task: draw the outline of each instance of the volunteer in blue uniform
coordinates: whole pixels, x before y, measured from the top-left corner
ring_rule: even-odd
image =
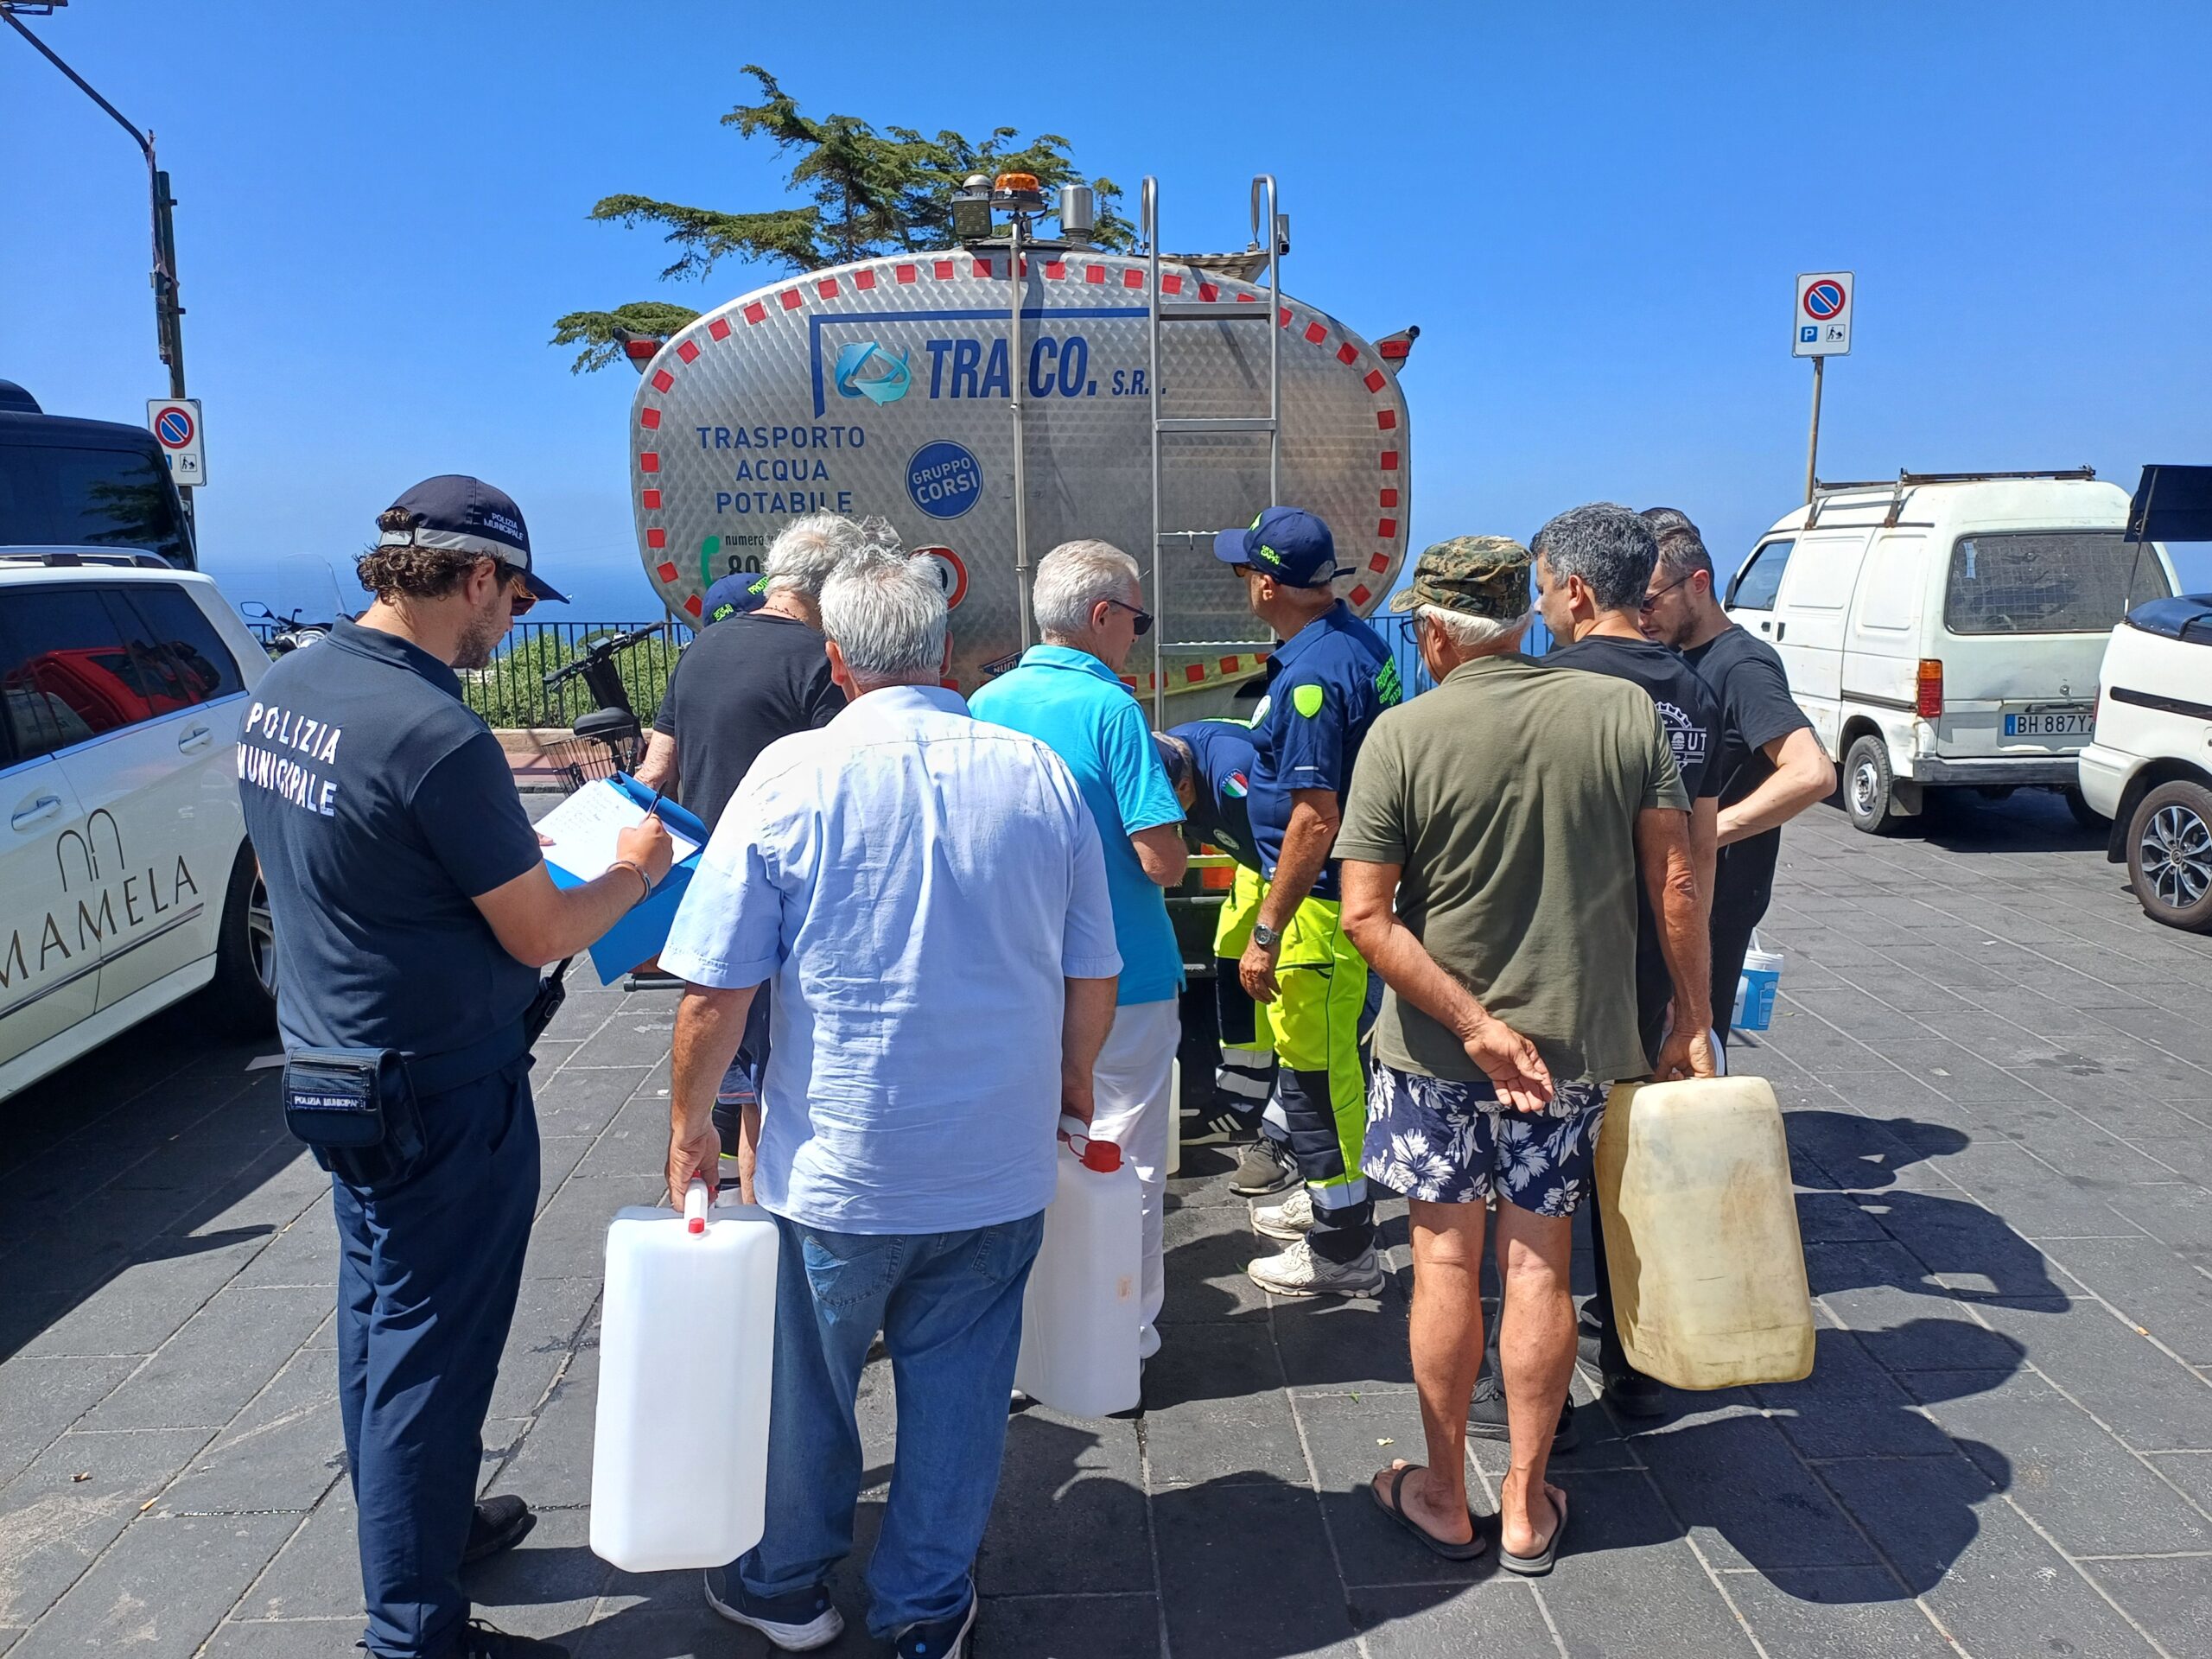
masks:
[[[496,737],[463,702],[457,671],[482,667],[518,614],[557,594],[531,572],[527,528],[512,500],[479,480],[444,475],[416,486],[378,518],[379,540],[358,567],[376,602],[316,646],[276,663],[256,686],[239,743],[240,795],[272,906],[287,1120],[331,1172],[340,1247],[337,1316],[340,1398],[358,1519],[369,1651],[385,1659],[544,1659],[567,1651],[469,1620],[462,1566],[518,1541],[534,1518],[517,1497],[474,1502],[484,1421],[513,1311],[538,1190],[538,1135],[528,1081],[532,1016],[547,1013],[539,967],[581,950],[644,898],[669,867],[672,844],[656,818],[620,833],[614,866],[581,887],[555,888]]]
[[[1283,640],[1266,662],[1266,696],[1251,725],[1255,754],[1247,804],[1262,875],[1241,869],[1217,938],[1217,954],[1239,951],[1239,980],[1262,1010],[1280,1064],[1277,1088],[1289,1150],[1305,1185],[1281,1205],[1255,1212],[1255,1228],[1291,1244],[1283,1253],[1251,1262],[1247,1274],[1273,1294],[1373,1294],[1383,1282],[1359,1157],[1366,1128],[1365,1085],[1357,1033],[1370,981],[1367,965],[1342,931],[1333,845],[1357,754],[1376,715],[1401,699],[1395,664],[1377,635],[1333,593],[1338,569],[1330,527],[1300,508],[1272,507],[1247,528],[1221,531],[1214,550],[1243,578],[1251,610]]]

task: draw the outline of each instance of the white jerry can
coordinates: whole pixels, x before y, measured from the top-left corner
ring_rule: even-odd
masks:
[[[1014,1387],[1052,1409],[1080,1418],[1101,1418],[1139,1405],[1141,1376],[1141,1190],[1135,1168],[1122,1162],[1119,1147],[1105,1141],[1088,1141],[1080,1154],[1064,1140],[1058,1153],[1057,1194],[1046,1212],[1043,1237],[1027,1287]]]
[[[619,1211],[608,1230],[588,1540],[594,1554],[626,1572],[653,1572],[722,1567],[763,1536],[779,1249],[779,1232],[765,1211],[730,1202],[709,1208],[704,1181],[693,1182],[682,1214],[654,1205]]]

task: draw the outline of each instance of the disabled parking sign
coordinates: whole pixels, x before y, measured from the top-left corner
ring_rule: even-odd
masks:
[[[1793,311],[1793,356],[1819,357],[1849,353],[1854,274],[1847,272],[1801,274],[1796,280],[1796,302]]]

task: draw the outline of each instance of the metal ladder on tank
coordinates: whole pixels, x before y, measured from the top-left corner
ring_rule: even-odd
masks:
[[[1274,177],[1262,174],[1252,180],[1250,200],[1252,245],[1258,248],[1264,228],[1267,260],[1267,303],[1263,306],[1244,303],[1166,302],[1161,283],[1158,182],[1154,175],[1143,177],[1141,195],[1141,230],[1148,259],[1148,375],[1153,603],[1156,619],[1153,634],[1153,715],[1154,726],[1163,726],[1167,651],[1251,650],[1264,640],[1168,640],[1170,613],[1163,557],[1165,543],[1177,541],[1188,551],[1195,542],[1210,542],[1216,530],[1165,530],[1160,518],[1164,440],[1188,435],[1229,433],[1266,434],[1268,445],[1268,502],[1279,501],[1281,429],[1280,258],[1284,240]],[[1245,324],[1262,322],[1268,329],[1268,412],[1264,416],[1172,417],[1163,416],[1160,375],[1162,329],[1185,322]]]

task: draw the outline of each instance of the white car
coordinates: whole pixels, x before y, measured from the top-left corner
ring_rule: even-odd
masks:
[[[213,1021],[236,1031],[266,1029],[274,1022],[272,938],[237,793],[235,749],[250,690],[267,666],[267,657],[207,577],[176,569],[152,555],[91,549],[0,549],[0,806],[10,832],[0,842],[0,1097],[4,1097],[181,998],[206,991]]]
[[[1839,768],[1844,804],[1855,827],[1877,834],[1921,811],[1930,790],[1964,787],[1999,795],[2023,786],[2063,790],[2079,815],[2075,758],[2091,734],[2098,664],[2107,632],[2133,606],[2174,593],[2172,568],[2157,543],[2125,542],[2130,498],[2084,469],[2067,474],[1900,474],[1894,482],[1821,486],[1812,505],[1790,512],[1767,532],[1731,584],[1725,602],[1731,617],[1780,653],[1791,691]]]
[[[2081,792],[2094,810],[2113,820],[2108,858],[2126,863],[2133,888],[2146,913],[2164,924],[2198,931],[2212,931],[2212,594],[2158,601],[2139,607],[2113,631],[2102,660],[2094,741],[2080,755]]]

